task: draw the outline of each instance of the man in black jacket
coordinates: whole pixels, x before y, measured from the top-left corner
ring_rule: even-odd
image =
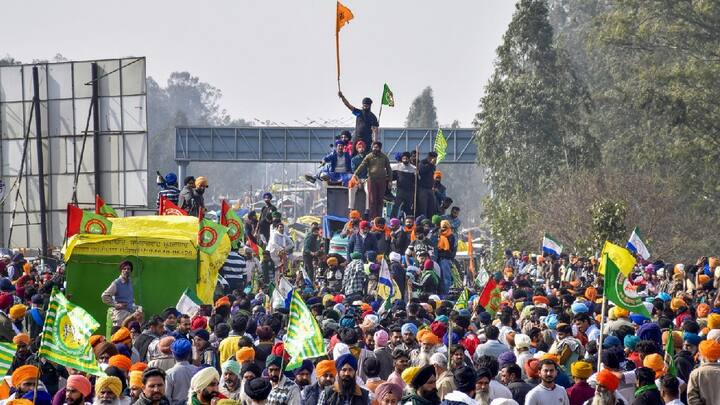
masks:
[[[410,152],[403,152],[399,163],[392,165],[393,173],[393,178],[396,182],[397,189],[390,217],[397,218],[400,210],[407,216],[412,215],[415,192],[416,172],[416,167],[410,163]]]
[[[435,196],[433,190],[434,181],[433,177],[436,169],[437,152],[430,151],[425,159],[421,160],[418,166],[417,197],[417,205],[415,211],[416,216],[423,215],[429,218],[436,214],[437,209]]]
[[[636,378],[636,383],[635,398],[631,405],[647,405],[664,404],[658,388],[655,383],[655,373],[652,369],[645,367],[640,367],[635,370]]]
[[[142,377],[143,386],[141,395],[133,405],[169,405],[169,401],[165,395],[165,373],[162,369],[156,368],[148,368],[143,372]]]
[[[314,274],[314,259],[317,258],[320,252],[320,247],[319,226],[315,225],[304,239],[303,248],[303,261],[305,270],[310,280],[314,283],[315,279]]]
[[[514,400],[519,404],[525,404],[525,395],[534,387],[522,380],[522,373],[520,367],[515,363],[505,364],[500,373],[500,378],[502,383],[505,384],[512,394]]]

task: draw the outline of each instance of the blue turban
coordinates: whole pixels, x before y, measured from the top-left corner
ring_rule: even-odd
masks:
[[[637,344],[640,340],[637,336],[628,334],[624,337],[623,344],[624,342],[624,347],[630,349],[630,350],[634,350]]]
[[[631,314],[630,313],[629,318],[634,324],[638,325],[642,325],[645,323],[650,321],[650,319],[640,314]]]
[[[186,358],[190,354],[192,349],[192,345],[190,341],[181,337],[180,339],[175,340],[171,346],[171,350],[175,357],[182,358]]]
[[[550,314],[544,319],[544,323],[549,329],[554,330],[555,330],[558,323],[559,323],[557,314]]]
[[[458,344],[460,340],[460,336],[457,333],[453,332],[452,333],[452,340],[451,344]],[[448,333],[446,333],[443,337],[443,345],[447,346],[448,344]]]
[[[574,314],[587,313],[589,310],[587,306],[582,302],[576,302],[571,305],[571,310]]]
[[[345,143],[341,140],[336,140],[335,142],[335,146],[339,145],[343,145],[344,147]]]
[[[698,334],[685,331],[683,335],[683,339],[690,344],[697,345],[702,341],[702,339]]]
[[[234,358],[231,358],[222,363],[221,369],[224,374],[227,371],[229,371],[236,375],[240,375],[241,366],[240,365]]]
[[[312,361],[308,359],[305,359],[297,369],[293,370],[293,373],[296,375],[303,371],[307,371],[312,374],[314,367]]]
[[[370,305],[373,310],[373,312],[378,312],[379,308],[380,310],[380,304],[381,306],[382,302],[375,300],[370,303]]]
[[[478,319],[481,324],[485,325],[490,324],[491,320],[491,315],[487,312],[482,312],[478,315]]]
[[[670,301],[672,299],[671,295],[665,292],[661,292],[656,296],[659,298],[663,301],[666,302]]]
[[[622,345],[618,337],[611,335],[606,337],[605,337],[603,341],[603,345],[602,345],[605,349],[617,346],[622,346]]]
[[[356,325],[354,318],[345,316],[341,319],[339,323],[341,327],[346,328],[354,328]]]
[[[464,317],[469,318],[471,317],[471,313],[470,312],[467,308],[463,308],[458,311],[458,315]]]
[[[357,370],[357,366],[358,366],[356,358],[350,353],[346,353],[335,360],[336,368],[339,372],[345,364],[350,365],[353,369]]]
[[[48,392],[42,390],[38,390],[36,396],[33,390],[23,395],[22,398],[27,400],[34,401],[34,405],[51,405],[52,401],[52,398]]]
[[[436,317],[435,320],[436,321],[447,324],[449,321],[448,317],[445,315],[440,315]]]
[[[273,197],[271,193],[267,192],[263,194],[263,199],[269,198],[270,199],[274,198]]]
[[[662,342],[662,333],[660,327],[655,323],[646,323],[641,325],[637,332],[637,336],[642,340],[650,340],[656,343],[657,347],[663,347]]]
[[[407,323],[402,325],[401,329],[401,333],[404,334],[409,332],[413,334],[413,335],[417,335],[418,329],[416,325],[412,323]]]

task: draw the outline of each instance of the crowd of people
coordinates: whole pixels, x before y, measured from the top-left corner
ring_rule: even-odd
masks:
[[[705,256],[692,265],[639,261],[624,286],[643,299],[647,315],[631,312],[607,300],[597,258],[507,251],[501,265],[477,268],[477,277],[455,257],[462,239],[460,208],[449,205],[431,154],[418,163],[413,153],[403,153],[394,166],[382,153],[382,144],[370,138],[372,152],[361,159],[367,135],[375,134],[377,120],[372,121],[369,98],[361,110],[353,107],[340,95],[362,123],[357,140],[339,138],[325,178],[359,188],[365,178],[369,202],[366,212],[351,210],[345,225],[338,233],[346,245],[334,251],[319,224],[313,224],[303,241],[292,241],[270,193],[265,193],[263,210],[246,215],[243,245],[229,254],[213,305],[203,305],[197,313],[181,313],[171,302],[161,314],[146,314],[134,303],[132,263],[125,260],[118,265],[118,278],[98,297],[113,310],[111,335],[92,335],[90,346],[105,375],[95,376],[48,361],[37,353],[51,288],[64,286],[63,268],[49,270],[17,254],[0,260],[0,341],[14,343],[16,352],[0,388],[0,405],[82,405],[88,403],[103,405],[397,405],[475,405],[550,404],[583,405],[720,404],[720,389],[713,384],[720,379],[720,260]],[[291,279],[317,322],[327,351],[323,357],[303,359],[294,369],[283,342],[290,314],[286,302],[272,300],[273,292],[286,279]],[[165,196],[196,216],[208,179],[188,177],[182,191],[166,177]],[[498,286],[499,303],[490,307],[484,298],[487,285]],[[393,180],[397,188],[390,205],[383,201]],[[327,273],[338,275],[339,283],[326,283]],[[393,294],[382,296],[380,287],[389,285]]]

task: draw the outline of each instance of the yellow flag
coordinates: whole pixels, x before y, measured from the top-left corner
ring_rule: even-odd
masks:
[[[632,253],[623,247],[614,244],[608,241],[606,241],[604,245],[600,256],[601,258],[597,273],[604,275],[606,265],[605,255],[606,253],[619,269],[623,275],[627,277],[629,275],[636,263],[636,260]]]
[[[343,5],[339,2],[337,2],[336,28],[336,32],[339,32],[342,27],[348,22],[354,18],[354,17],[350,9]]]

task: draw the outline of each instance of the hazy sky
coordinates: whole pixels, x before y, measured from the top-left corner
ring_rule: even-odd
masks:
[[[58,52],[70,59],[82,60],[131,56],[147,56],[147,73],[163,85],[172,71],[186,70],[224,91],[221,106],[234,117],[276,121],[290,125],[320,119],[352,118],[337,97],[335,57],[335,1],[319,0],[151,1],[126,0],[121,2],[76,0],[70,2],[30,0],[3,2],[0,29],[0,55],[9,54],[25,62],[38,58],[51,58]],[[344,4],[354,12],[355,19],[340,32],[342,90],[352,103],[359,104],[364,95],[374,99],[376,113],[383,84],[387,82],[395,94],[396,108],[383,108],[381,126],[403,126],[410,103],[428,84],[433,88],[440,124],[448,124],[457,118],[463,126],[470,126],[485,85],[492,71],[495,51],[514,11],[514,0],[344,0]]]

